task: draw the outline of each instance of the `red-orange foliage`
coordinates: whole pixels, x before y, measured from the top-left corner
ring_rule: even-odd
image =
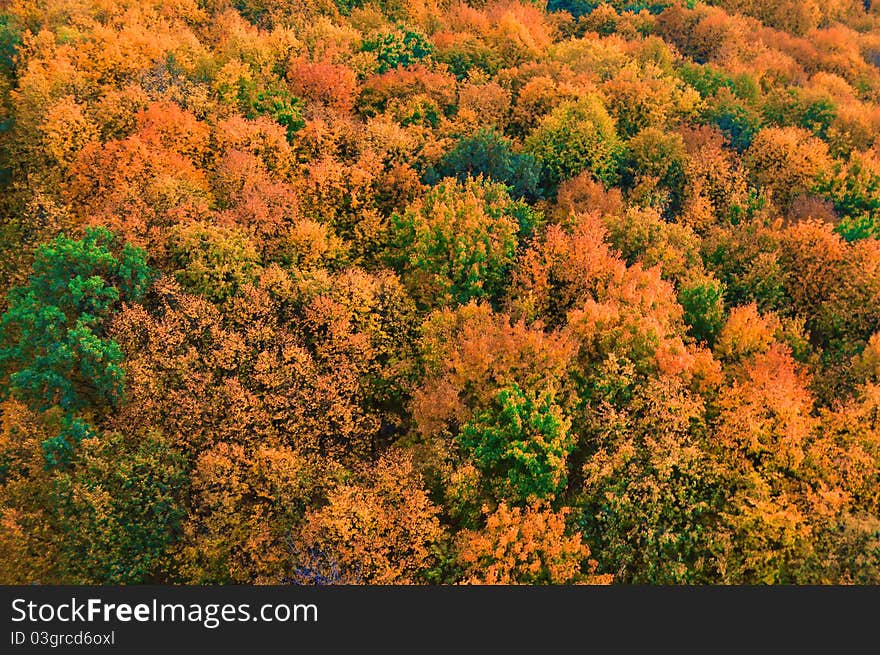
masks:
[[[369,78],[365,81],[358,104],[364,112],[370,115],[388,110],[399,120],[416,120],[421,102],[426,108],[435,110],[437,114],[441,115],[455,104],[456,98],[455,78],[448,74],[430,71],[420,64],[405,68],[397,68]]]
[[[624,275],[625,263],[614,255],[605,241],[605,229],[599,217],[594,214],[579,214],[574,217],[570,229],[560,225],[549,225],[542,241],[525,252],[519,267],[514,271],[512,289],[510,295],[514,315],[532,320],[539,318],[550,325],[560,325],[569,310],[581,306],[587,299],[596,297],[616,276]]]
[[[324,62],[310,62],[300,57],[290,62],[287,72],[287,79],[294,94],[317,105],[331,108],[337,111],[346,112],[353,108],[357,93],[357,80],[353,71],[346,66]]]
[[[283,297],[291,295],[291,284],[284,274],[272,268],[262,276],[261,287],[245,289],[244,295],[230,305],[226,318],[207,300],[181,293],[175,283],[159,282],[150,301],[152,314],[137,306],[123,311],[111,332],[127,354],[128,404],[113,422],[121,429],[146,423],[160,427],[169,440],[194,454],[222,442],[286,446],[309,453],[337,454],[367,452],[379,421],[358,404],[362,394],[355,370],[348,367],[362,360],[343,357],[323,363],[316,361],[301,338],[279,322]]]
[[[566,535],[566,509],[556,513],[544,506],[530,506],[524,510],[518,507],[509,507],[503,503],[491,514],[486,507],[486,526],[482,530],[462,532],[459,536],[459,558],[466,570],[465,582],[471,584],[609,584],[614,578],[610,575],[594,575],[597,563],[590,558],[590,550],[579,534]]]
[[[65,191],[65,197],[76,209],[82,220],[107,226],[133,243],[150,246],[157,253],[163,252],[165,232],[172,224],[205,216],[213,200],[207,177],[198,164],[205,155],[207,135],[206,128],[174,105],[153,105],[137,116],[137,131],[129,137],[104,144],[94,141],[82,148],[70,169],[71,180]]]
[[[220,212],[219,220],[247,231],[262,248],[268,259],[275,258],[284,253],[287,246],[291,230],[299,218],[299,199],[291,186],[272,177],[261,160],[255,155],[237,150],[228,150],[217,165],[215,184],[224,210]]]

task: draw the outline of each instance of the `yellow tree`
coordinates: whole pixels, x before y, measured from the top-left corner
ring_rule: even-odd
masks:
[[[338,482],[328,493],[326,506],[312,508],[306,515],[303,525],[292,537],[292,547],[296,564],[294,580],[302,583],[333,582],[375,584],[411,584],[425,581],[436,561],[435,548],[443,536],[438,517],[439,509],[430,501],[412,464],[411,456],[401,451],[392,450],[386,453],[358,479]]]

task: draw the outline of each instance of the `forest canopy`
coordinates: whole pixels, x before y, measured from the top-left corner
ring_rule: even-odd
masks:
[[[11,0],[0,4],[0,582],[7,584],[608,584],[880,584],[880,4],[875,0],[609,0]]]

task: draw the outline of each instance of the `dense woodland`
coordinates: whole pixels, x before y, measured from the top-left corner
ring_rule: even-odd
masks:
[[[880,4],[875,0],[716,0],[711,2],[355,0],[0,0],[0,581],[7,583],[204,583],[309,584],[610,583],[880,583]]]

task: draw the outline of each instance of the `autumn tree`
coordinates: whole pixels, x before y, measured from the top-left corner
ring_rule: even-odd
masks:
[[[541,238],[537,239],[523,255],[515,269],[509,297],[514,314],[529,320],[539,319],[550,327],[565,323],[568,311],[579,307],[590,298],[594,298],[609,281],[623,272],[625,264],[613,251],[605,239],[607,232],[601,218],[593,214],[577,214],[568,225],[550,225]]]
[[[525,508],[509,507],[503,503],[493,512],[486,511],[486,524],[483,530],[463,532],[459,536],[458,559],[464,569],[464,582],[474,584],[574,584],[578,583],[609,584],[612,576],[594,574],[596,562],[590,558],[591,552],[579,533],[567,534],[566,510],[555,512],[539,504]]]
[[[796,195],[812,188],[818,173],[829,168],[831,164],[826,145],[801,128],[765,128],[756,135],[745,157],[746,164],[750,169],[756,183],[767,188],[780,207],[786,208]]]
[[[237,443],[221,442],[201,452],[195,460],[190,477],[190,492],[193,505],[179,529],[177,560],[181,579],[192,584],[228,583],[239,584],[280,584],[291,575],[294,567],[288,548],[288,535],[303,515],[312,498],[320,492],[322,469],[304,453],[285,445],[261,445],[245,446]]]
[[[353,109],[357,92],[357,78],[354,72],[346,66],[325,61],[311,62],[300,57],[290,62],[287,72],[287,79],[294,93],[299,97],[320,107],[327,107],[344,113]],[[304,121],[301,127],[305,126]]]
[[[655,62],[646,62],[640,66],[626,65],[612,78],[603,84],[603,90],[609,111],[616,120],[617,128],[622,136],[630,137],[647,128],[664,129],[670,123],[696,113],[699,97],[697,93],[675,78],[665,76],[660,68]]]
[[[238,293],[241,287],[254,282],[261,272],[260,259],[255,249],[245,235],[233,228],[225,228],[202,223],[194,223],[178,227],[171,231],[169,253],[179,268],[175,273],[178,280],[186,287],[214,301],[221,302]]]
[[[879,290],[877,264],[879,254],[875,240],[862,240],[849,244],[833,231],[833,225],[819,221],[804,221],[793,226],[784,234],[781,243],[781,261],[787,273],[786,290],[797,313],[805,317],[813,341],[826,350],[828,360],[851,356],[862,349],[874,331],[878,319],[876,299]]]
[[[3,527],[0,537],[0,577],[13,585],[40,582],[49,584],[64,580],[60,554],[61,545],[53,508],[52,477],[57,469],[47,467],[41,443],[55,436],[40,415],[15,398],[11,397],[0,403],[0,462],[0,517]]]
[[[169,104],[153,111],[147,110],[138,116],[141,128],[126,138],[103,143],[95,141],[82,148],[70,168],[71,181],[63,191],[63,195],[76,209],[75,214],[82,222],[106,226],[135,245],[147,247],[161,258],[166,240],[166,230],[173,224],[203,217],[208,212],[212,196],[207,177],[198,164],[197,155],[205,151],[206,128],[191,115]],[[176,130],[170,126],[175,123],[180,127]]]
[[[747,360],[741,376],[720,397],[715,447],[719,449],[732,494],[725,509],[718,544],[720,565],[724,580],[735,583],[775,583],[794,582],[804,578],[815,548],[811,519],[820,509],[821,497],[812,497],[801,478],[809,436],[814,420],[810,415],[813,401],[806,387],[806,381],[783,346],[772,343],[766,351]]]
[[[442,537],[442,530],[437,517],[438,509],[430,500],[422,488],[409,456],[401,452],[391,451],[378,461],[374,469],[367,471],[362,481],[342,481],[328,492],[328,505],[310,510],[301,529],[292,539],[292,547],[298,562],[296,581],[309,583],[319,574],[328,575],[320,569],[332,564],[341,570],[340,581],[350,583],[381,584],[411,584],[423,581],[435,563],[434,547]]]

